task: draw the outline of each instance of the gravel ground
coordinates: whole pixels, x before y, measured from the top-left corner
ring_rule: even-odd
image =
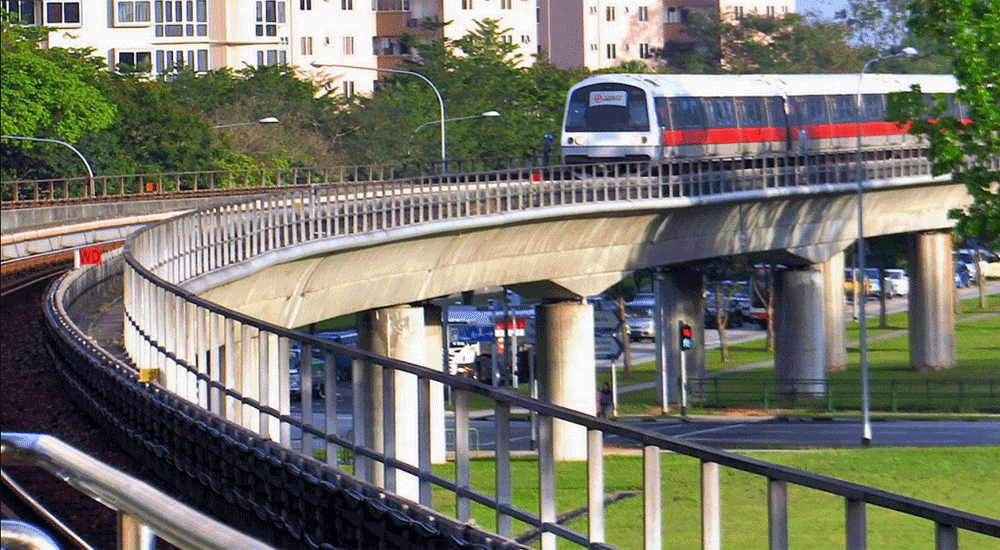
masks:
[[[88,420],[71,402],[40,342],[43,320],[41,304],[46,282],[6,296],[0,309],[1,358],[2,404],[0,411],[0,425],[5,432],[45,433],[56,437],[109,465],[141,478],[147,477],[121,450],[101,427]],[[4,467],[5,470],[24,488],[94,548],[116,548],[116,513],[83,495],[54,476],[38,468]]]

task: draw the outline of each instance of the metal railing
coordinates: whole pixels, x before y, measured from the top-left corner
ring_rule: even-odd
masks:
[[[92,191],[89,177],[79,177],[0,181],[0,205],[3,209],[24,208],[61,204],[99,201],[148,200],[193,195],[220,194],[243,191],[273,192],[277,188],[356,182],[381,181],[437,174],[441,172],[440,161],[376,165],[350,165],[331,167],[305,167],[151,173],[142,174],[94,176]],[[536,157],[465,160],[461,159],[449,160],[449,167],[454,172],[471,172],[532,167],[540,163]]]
[[[213,430],[275,443],[267,455],[282,472],[311,468],[310,448],[325,447],[330,477],[340,448],[354,453],[354,474],[393,493],[403,475],[418,480],[417,506],[378,492],[380,500],[427,523],[445,523],[435,511],[434,487],[453,493],[455,517],[460,523],[472,520],[472,503],[484,505],[494,513],[499,541],[474,530],[464,532],[494,546],[513,543],[515,521],[541,532],[541,548],[555,548],[557,538],[592,548],[610,548],[605,535],[603,437],[615,434],[641,449],[645,548],[663,547],[663,504],[661,496],[660,452],[672,451],[701,461],[703,548],[721,547],[719,465],[752,473],[767,480],[771,548],[788,546],[787,483],[843,497],[846,509],[845,528],[848,548],[863,547],[867,528],[865,508],[871,504],[932,521],[938,548],[956,548],[959,528],[1000,538],[1000,521],[866,487],[680,441],[650,431],[635,429],[434,370],[332,343],[243,315],[200,298],[177,285],[232,264],[245,262],[281,248],[308,245],[311,241],[405,228],[433,228],[434,222],[500,213],[540,216],[564,215],[572,207],[636,208],[646,198],[664,208],[664,199],[677,199],[677,204],[748,197],[747,191],[830,192],[838,182],[856,187],[850,166],[787,162],[787,157],[731,159],[725,167],[708,161],[678,162],[651,170],[643,165],[559,168],[529,173],[503,172],[311,187],[212,208],[147,228],[132,237],[124,252],[125,347],[144,375],[158,374],[163,387],[148,385],[149,390],[178,401],[174,406],[211,412],[220,424]],[[354,361],[355,422],[368,412],[356,405],[365,393],[360,381],[368,372],[380,372],[385,396],[394,394],[395,371],[416,379],[417,460],[401,459],[393,439],[392,399],[385,399],[381,446],[356,429],[351,440],[343,437],[337,424],[335,370],[338,354]],[[586,431],[588,473],[588,527],[586,535],[557,522],[554,426],[565,422]],[[538,503],[532,510],[512,503],[510,435],[512,406],[538,414]],[[490,495],[473,487],[470,481],[468,400],[474,394],[494,401],[496,488]],[[455,478],[435,475],[431,463],[432,383],[450,386],[455,400]],[[325,422],[314,421],[311,392],[312,368],[301,369],[302,418],[290,414],[289,350],[296,345],[307,359],[315,348],[325,351]],[[332,536],[307,520],[316,511],[302,500],[290,499],[285,492],[257,505],[267,508],[285,503],[280,523],[305,537]],[[929,164],[919,155],[902,154],[866,164],[875,178],[929,178]],[[178,443],[152,429],[147,437],[164,439],[165,452],[190,458],[206,438],[204,456],[219,456],[220,439],[207,429]],[[243,490],[239,471],[209,464],[211,483]],[[294,458],[290,442],[292,428],[302,431],[305,457]],[[303,472],[288,483],[306,495],[314,486]],[[120,416],[137,414],[121,405]],[[236,493],[247,499],[265,497]]]
[[[796,407],[809,407],[830,410],[845,409],[858,410],[860,406],[860,381],[834,378],[822,379],[797,379],[793,380],[729,375],[730,376],[688,381],[688,391],[693,403],[709,407],[746,406],[769,408],[789,404]],[[1000,378],[984,378],[945,379],[941,378],[909,379],[875,379],[869,381],[871,407],[876,410],[891,411],[993,411],[1000,410]],[[810,395],[789,395],[786,390],[797,387],[822,389]]]
[[[54,437],[42,434],[28,434],[3,432],[0,450],[5,468],[13,466],[32,466],[39,467],[60,478],[78,490],[119,512],[118,521],[118,549],[154,549],[158,537],[182,549],[201,550],[213,549],[224,550],[244,549],[274,550],[272,547],[239,532],[175,500],[153,487],[95,459]]]

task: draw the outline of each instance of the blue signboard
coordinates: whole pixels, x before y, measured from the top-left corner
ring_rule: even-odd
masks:
[[[449,325],[449,338],[451,342],[461,342],[465,343],[482,342],[492,342],[495,340],[494,331],[494,327],[490,326],[464,325]]]

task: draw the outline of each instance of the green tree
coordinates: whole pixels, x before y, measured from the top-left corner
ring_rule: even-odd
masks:
[[[851,30],[844,25],[818,20],[810,20],[798,14],[789,14],[778,18],[749,14],[736,21],[723,20],[713,13],[710,17],[696,12],[689,17],[688,34],[695,38],[693,42],[668,44],[656,54],[664,60],[666,71],[682,73],[735,73],[739,74],[762,73],[847,73],[856,70],[863,62],[863,54],[847,43]]]
[[[49,29],[20,26],[8,12],[0,10],[0,110],[3,115],[3,134],[54,139],[76,144],[86,132],[109,127],[115,119],[115,107],[102,94],[97,84],[101,60],[90,56],[91,52],[39,47]],[[61,173],[80,175],[79,161],[70,150],[60,151],[34,142],[3,140],[3,179],[52,176]],[[67,172],[59,172],[59,159],[67,161]]]
[[[1000,246],[1000,172],[994,166],[1000,156],[1000,85],[1000,43],[996,38],[1000,33],[1000,2],[979,0],[914,0],[910,5],[912,16],[908,23],[916,36],[928,38],[940,44],[941,53],[953,57],[954,73],[960,86],[955,98],[968,108],[968,123],[947,112],[947,100],[940,96],[931,106],[925,103],[917,91],[894,98],[892,113],[899,122],[914,121],[910,132],[924,135],[930,141],[929,154],[933,162],[933,172],[937,175],[951,172],[954,180],[965,184],[974,201],[969,208],[951,213],[958,221],[957,231],[964,235],[977,237],[993,246]]]
[[[418,46],[419,55],[405,64],[405,70],[419,73],[433,82],[442,95],[447,118],[471,117],[489,111],[500,111],[501,117],[449,122],[447,126],[448,156],[452,170],[461,170],[460,159],[510,159],[536,155],[541,152],[544,135],[558,132],[567,89],[584,75],[586,71],[557,69],[543,59],[528,68],[514,46],[501,38],[509,29],[501,28],[496,20],[478,21],[474,30],[458,40],[441,39]],[[356,163],[436,161],[440,158],[440,106],[432,89],[419,78],[404,74],[384,75],[380,86],[371,97],[339,98],[330,135]]]

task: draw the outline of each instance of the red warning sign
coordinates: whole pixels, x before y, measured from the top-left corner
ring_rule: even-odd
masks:
[[[98,247],[91,247],[80,249],[80,265],[102,265],[102,249]]]

